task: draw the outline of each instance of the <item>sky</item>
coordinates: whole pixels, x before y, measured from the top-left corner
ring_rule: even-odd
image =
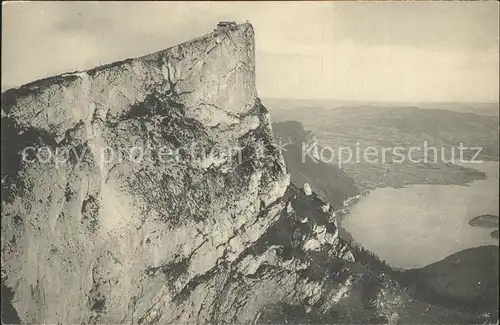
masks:
[[[256,34],[256,79],[259,96],[264,97],[400,102],[499,102],[499,5],[497,1],[389,2],[224,2],[11,2],[2,4],[2,90],[44,77],[76,70],[83,70],[122,59],[140,56],[175,45],[189,39],[211,31],[220,20],[251,21]]]

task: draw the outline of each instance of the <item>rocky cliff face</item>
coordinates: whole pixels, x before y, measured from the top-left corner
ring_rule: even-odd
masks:
[[[464,317],[440,312],[414,302],[389,281],[378,278],[353,260],[349,247],[339,238],[334,210],[314,193],[306,195],[291,183],[283,159],[274,141],[266,108],[260,102],[255,91],[254,32],[249,23],[211,33],[163,51],[82,72],[77,72],[37,81],[2,94],[2,322],[43,323],[159,324],[174,323],[282,323],[291,321],[360,323],[395,322],[407,314],[417,323],[461,322]]]
[[[265,245],[256,252],[250,250],[279,218],[294,213],[290,200],[284,195],[290,182],[283,160],[273,141],[268,114],[257,97],[255,86],[254,33],[250,23],[211,33],[163,51],[82,72],[70,73],[36,82],[2,93],[2,280],[14,293],[12,301],[21,321],[26,323],[87,322],[112,323],[123,322],[142,323],[182,321],[249,321],[267,301],[262,296],[269,286],[277,288],[280,277],[253,285],[255,274],[262,265],[276,265],[286,271],[307,266],[307,261],[280,258],[282,245]],[[335,224],[324,219],[323,226],[310,223],[311,231],[298,236],[297,248],[308,240],[308,249],[313,251],[327,245],[337,257],[349,259],[351,255],[337,238]],[[290,293],[298,279],[289,279],[290,285],[277,292],[269,291],[267,300],[281,300]],[[319,284],[304,282],[302,292],[292,293],[298,300],[316,294]]]

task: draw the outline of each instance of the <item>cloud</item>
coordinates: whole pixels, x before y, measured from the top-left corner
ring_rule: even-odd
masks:
[[[73,16],[71,19],[67,18],[54,26],[55,29],[61,32],[66,33],[78,33],[83,31],[90,32],[100,32],[107,29],[112,29],[111,27],[112,21],[107,17],[93,17],[88,15],[84,13],[79,12],[78,14]]]
[[[498,50],[499,21],[498,14],[499,4],[495,1],[470,2],[466,1],[416,1],[414,2],[403,2],[339,3],[335,5],[332,17],[335,33],[338,41],[348,38],[353,38],[357,42],[369,45],[398,45],[437,49],[469,49]]]
[[[493,2],[476,3],[458,2],[435,3],[427,2],[389,3],[325,2],[83,2],[14,2],[3,6],[2,53],[2,84],[18,85],[40,78],[69,71],[88,69],[97,65],[139,56],[169,47],[212,30],[219,20],[251,21],[256,33],[257,83],[261,96],[304,98],[330,98],[362,100],[444,100],[496,101],[498,97],[498,4]]]
[[[308,55],[294,55],[289,53],[257,52],[257,83],[262,96],[272,96],[275,91],[280,93],[280,97],[305,98],[333,98],[346,100],[403,101],[495,101],[498,97],[498,55],[494,53],[485,53],[481,51],[466,51],[448,50],[436,51],[406,46],[369,45],[356,43],[350,39],[333,46],[304,47],[304,52]]]

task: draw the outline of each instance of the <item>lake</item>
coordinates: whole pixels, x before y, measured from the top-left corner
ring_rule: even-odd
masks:
[[[456,252],[469,248],[486,245],[498,245],[498,239],[494,239],[489,235],[494,230],[470,226],[469,221],[480,214],[493,214],[498,216],[499,192],[498,182],[499,178],[497,162],[485,162],[481,164],[472,164],[468,166],[486,173],[487,179],[469,183],[465,186],[449,185],[416,185],[401,189],[379,188],[374,190],[355,205],[341,224],[353,236],[354,240],[386,261],[392,266],[402,268],[417,268],[436,262]]]

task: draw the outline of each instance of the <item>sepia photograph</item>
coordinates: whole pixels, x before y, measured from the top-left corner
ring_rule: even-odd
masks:
[[[113,325],[298,324],[437,324],[499,324],[499,52],[500,2],[486,1],[2,1],[1,51],[1,324]]]

